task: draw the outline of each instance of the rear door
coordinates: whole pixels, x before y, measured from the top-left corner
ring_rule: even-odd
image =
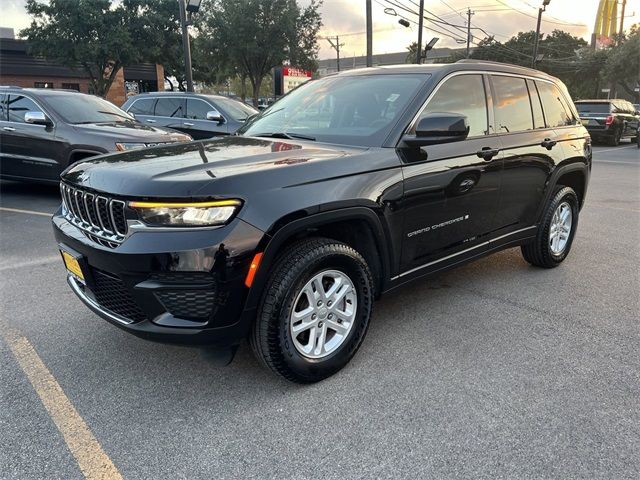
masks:
[[[405,194],[403,201],[405,219],[401,267],[406,275],[418,270],[422,273],[436,268],[449,256],[462,259],[465,255],[479,253],[486,247],[486,238],[496,227],[496,219],[502,171],[502,155],[499,149],[499,139],[492,135],[489,118],[490,97],[482,74],[457,74],[444,80],[439,86],[409,129],[410,134],[422,116],[431,113],[454,113],[466,115],[470,128],[469,137],[463,141],[422,147],[423,157],[405,158],[403,169]],[[484,158],[479,155],[484,150],[494,150],[493,155]]]
[[[187,133],[184,125],[186,113],[186,107],[185,98],[181,97],[166,96],[162,96],[157,98],[154,109],[154,116],[150,119],[146,119],[145,123],[155,126],[169,128],[185,132]]]
[[[40,125],[25,123],[25,116],[26,112],[43,112],[46,116],[46,111],[31,98],[22,94],[11,93],[6,96],[7,121],[2,121],[2,174],[30,178],[50,180],[57,180],[65,160],[62,155],[66,152],[66,144],[55,137],[55,125]]]
[[[185,131],[191,135],[194,139],[204,139],[219,135],[224,135],[228,134],[228,128],[227,124],[224,120],[220,122],[219,121],[207,120],[207,112],[214,112],[220,113],[218,109],[205,100],[198,98],[188,98],[186,101],[186,119],[184,123]]]
[[[504,154],[504,169],[498,216],[499,235],[506,234],[527,229],[536,223],[536,215],[545,190],[546,183],[555,165],[562,160],[562,149],[558,144],[558,137],[554,129],[545,123],[541,102],[535,83],[522,77],[510,75],[491,74],[492,91],[495,99],[494,105],[496,128],[498,130]]]

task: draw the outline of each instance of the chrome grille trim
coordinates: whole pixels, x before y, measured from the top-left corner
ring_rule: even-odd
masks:
[[[89,239],[101,245],[111,248],[116,248],[126,237],[128,233],[128,226],[126,221],[122,222],[122,218],[125,218],[125,202],[102,195],[98,195],[61,183],[60,187],[63,202],[65,218],[71,223],[82,230]],[[121,220],[119,229],[116,217]]]

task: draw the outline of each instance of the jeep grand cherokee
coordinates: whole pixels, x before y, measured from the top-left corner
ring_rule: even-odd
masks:
[[[68,285],[89,308],[113,324],[143,338],[174,343],[208,345],[232,349],[246,338],[264,365],[293,382],[315,382],[337,372],[354,356],[368,329],[374,298],[409,281],[518,245],[527,262],[546,269],[559,265],[570,252],[591,169],[591,141],[562,82],[538,71],[502,64],[464,61],[449,65],[413,65],[352,70],[306,83],[248,122],[237,136],[106,155],[73,166],[61,175],[63,204],[53,219],[55,235],[68,270]]]

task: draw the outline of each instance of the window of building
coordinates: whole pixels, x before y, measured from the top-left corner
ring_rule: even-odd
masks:
[[[25,96],[12,94],[13,95],[9,95],[8,106],[8,111],[9,121],[14,122],[25,123],[24,117],[27,112],[43,112],[32,100]]]
[[[80,91],[80,87],[78,83],[62,83],[62,89],[66,89]]]
[[[537,81],[536,84],[541,98],[547,125],[550,127],[558,127],[572,125],[575,123],[570,107],[567,106],[563,100],[562,94],[556,86],[550,83]]]
[[[533,114],[525,79],[514,77],[493,75],[492,80],[495,92],[495,113],[496,117],[497,131],[503,133],[510,133],[529,130],[533,130]]]
[[[469,137],[488,135],[488,129],[487,103],[482,75],[458,75],[448,80],[441,86],[420,115],[418,121],[429,113],[453,113],[467,116],[470,128]]]
[[[155,115],[157,116],[185,118],[184,105],[184,100],[180,98],[174,98],[164,97],[158,99],[155,109]]]
[[[54,87],[54,86],[53,82],[44,82],[40,81],[38,82],[34,82],[34,87],[37,88],[48,88],[53,89]]]

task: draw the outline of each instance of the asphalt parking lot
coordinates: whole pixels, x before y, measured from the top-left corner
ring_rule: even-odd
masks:
[[[417,282],[378,301],[367,338],[355,359],[335,377],[311,386],[290,385],[260,367],[245,344],[229,367],[219,367],[198,350],[160,345],[134,338],[95,316],[69,290],[47,216],[19,211],[51,213],[58,207],[57,189],[11,182],[1,182],[0,241],[0,478],[84,478],[73,452],[101,461],[106,478],[119,474],[128,479],[171,478],[640,478],[640,151],[627,143],[617,147],[596,147],[590,188],[570,257],[553,271],[531,268],[514,248],[429,280]],[[63,408],[50,407],[58,398],[69,403]]]

